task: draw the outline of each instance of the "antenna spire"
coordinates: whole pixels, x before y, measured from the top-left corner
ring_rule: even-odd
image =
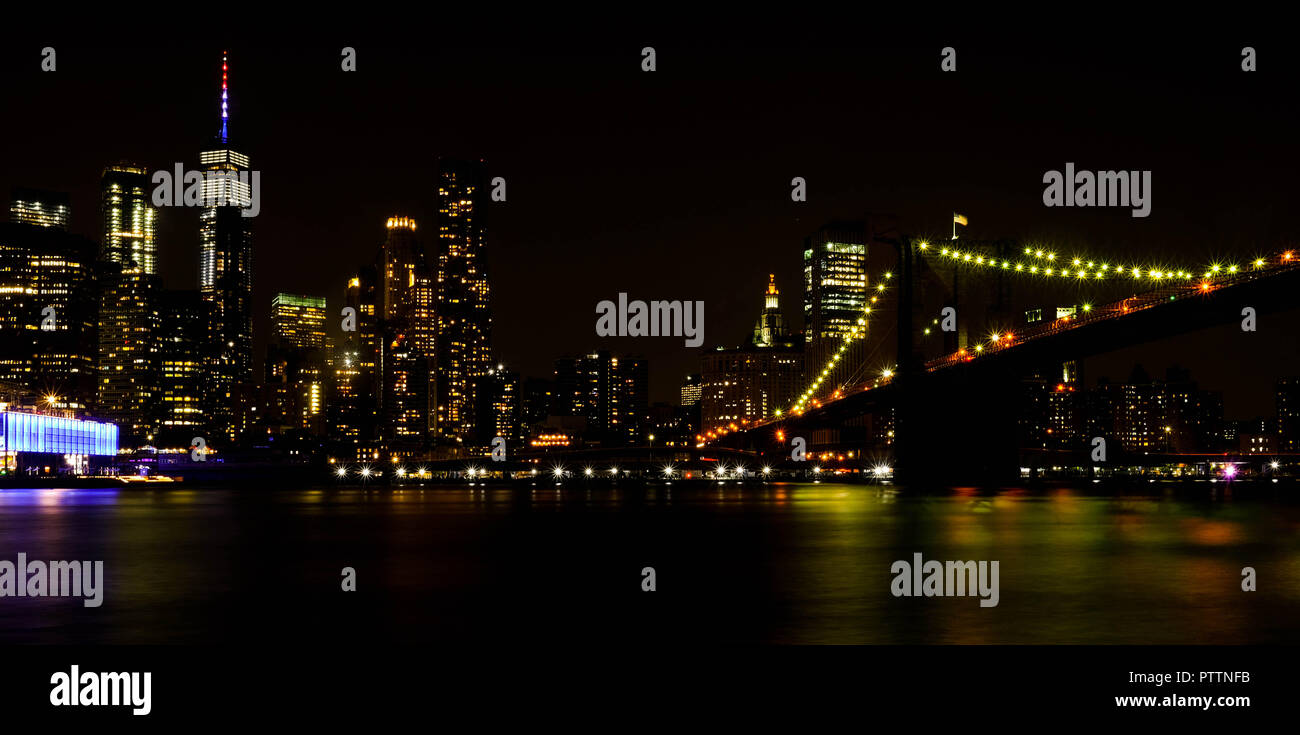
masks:
[[[226,144],[228,140],[228,61],[227,52],[223,50],[222,75],[221,110],[221,126],[220,139],[222,144]]]

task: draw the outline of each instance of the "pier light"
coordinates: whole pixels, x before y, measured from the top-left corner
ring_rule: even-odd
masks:
[[[765,475],[769,475],[771,472],[771,467],[769,466],[764,466],[761,471]],[[1274,467],[1276,467],[1276,463],[1274,463]]]
[[[360,471],[361,476],[366,478],[370,477],[372,472],[370,466],[364,466]]]
[[[584,475],[588,477],[590,477],[593,475],[594,471],[591,467],[586,467],[584,470]]]
[[[347,474],[347,469],[344,467],[339,467],[336,471],[336,475],[339,477],[345,477]]]

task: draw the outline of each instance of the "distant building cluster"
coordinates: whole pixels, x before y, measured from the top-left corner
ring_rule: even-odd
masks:
[[[1114,449],[1131,455],[1154,454],[1211,454],[1215,453],[1270,454],[1294,451],[1300,437],[1297,407],[1300,399],[1300,378],[1284,378],[1275,385],[1276,416],[1236,421],[1225,420],[1222,392],[1200,389],[1187,369],[1169,367],[1163,379],[1153,378],[1139,365],[1125,381],[1116,383],[1102,377],[1094,388],[1085,388],[1075,362],[1067,362],[1059,375],[1032,375],[1023,381],[1021,428],[1021,446],[1029,449],[1087,449],[1093,437],[1105,437]]]

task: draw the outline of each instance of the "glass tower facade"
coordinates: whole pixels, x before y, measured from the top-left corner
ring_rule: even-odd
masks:
[[[144,168],[127,163],[106,167],[101,182],[101,213],[103,219],[101,249],[101,260],[120,264],[124,271],[138,270],[149,275],[157,274],[157,249],[155,232],[157,212],[151,201],[151,186],[148,173]]]
[[[439,163],[437,200],[438,210],[437,285],[438,348],[437,353],[437,426],[440,434],[458,443],[490,438],[477,435],[475,423],[477,385],[493,365],[491,357],[491,317],[488,276],[484,254],[485,234],[481,209],[483,179],[481,164],[444,160]]]

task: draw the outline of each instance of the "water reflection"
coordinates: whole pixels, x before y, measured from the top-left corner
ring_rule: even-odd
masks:
[[[145,489],[103,490],[0,490],[0,559],[104,559],[107,579],[106,604],[92,611],[71,600],[0,597],[0,641],[130,643],[312,640],[346,633],[357,640],[463,641],[547,637],[806,643],[1300,643],[1300,513],[1293,504],[1264,500],[1184,499],[1144,485],[1139,496],[1107,497],[1066,490],[983,494],[965,487],[943,495],[912,496],[892,487],[829,485],[586,487],[580,482],[511,487],[324,488],[296,491]],[[918,552],[928,560],[1000,562],[999,605],[981,609],[977,597],[892,597],[890,564]],[[344,565],[358,569],[358,593],[344,594],[337,584]],[[660,586],[654,594],[639,591],[640,570],[654,565]],[[1250,565],[1258,572],[1258,592],[1241,591],[1241,570]]]

